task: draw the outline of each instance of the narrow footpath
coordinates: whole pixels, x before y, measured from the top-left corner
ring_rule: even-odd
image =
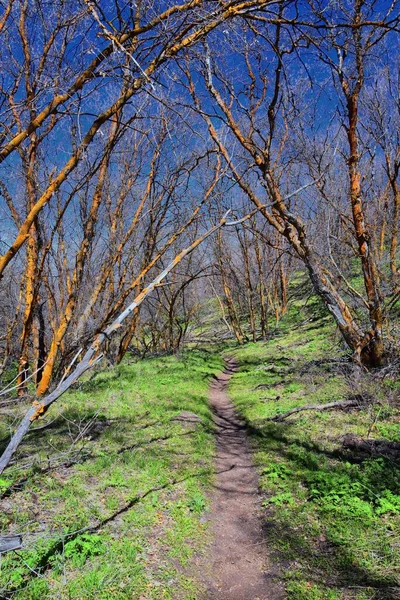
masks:
[[[209,518],[214,541],[210,549],[205,577],[206,593],[203,600],[280,600],[284,598],[283,586],[279,581],[279,575],[268,553],[268,541],[262,527],[256,471],[252,462],[252,457],[246,433],[246,428],[235,413],[233,405],[226,392],[228,381],[236,369],[235,359],[227,359],[225,371],[212,382],[210,390],[210,403],[213,410],[216,427],[216,477]]]

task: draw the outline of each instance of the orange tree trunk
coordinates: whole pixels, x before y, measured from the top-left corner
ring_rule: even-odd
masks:
[[[97,220],[99,208],[102,202],[104,183],[105,183],[111,151],[117,138],[118,126],[118,119],[114,118],[110,127],[109,142],[100,167],[98,179],[91,206],[88,218],[84,228],[83,240],[76,256],[76,263],[72,279],[69,288],[69,292],[63,316],[53,336],[47,357],[37,389],[37,395],[41,396],[48,390],[56,361],[66,333],[74,313],[78,294],[83,275],[86,262],[95,232],[95,227]]]
[[[364,361],[374,367],[380,367],[384,360],[384,348],[382,336],[383,319],[382,300],[379,277],[375,261],[370,230],[367,226],[363,207],[361,185],[361,175],[359,167],[358,141],[357,134],[358,110],[358,91],[350,93],[345,81],[343,85],[347,100],[347,104],[349,125],[347,129],[349,148],[348,168],[350,189],[350,200],[354,227],[362,269],[364,281],[364,286],[366,291],[371,329],[361,342],[360,352],[364,357]]]
[[[25,381],[29,364],[28,351],[29,341],[32,330],[33,313],[36,302],[36,287],[38,255],[38,240],[37,221],[34,220],[30,229],[26,255],[25,277],[25,304],[20,342],[19,365],[19,373],[17,381],[18,386],[18,395],[23,395],[26,390]],[[31,137],[29,147],[24,156],[24,160],[27,201],[28,213],[36,201],[36,189],[35,174],[37,143],[36,135],[34,133]]]

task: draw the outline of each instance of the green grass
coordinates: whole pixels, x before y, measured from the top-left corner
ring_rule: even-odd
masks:
[[[30,434],[19,450],[17,463],[8,470],[0,481],[3,496],[0,521],[3,534],[22,533],[26,548],[17,554],[10,553],[3,558],[1,565],[1,589],[10,591],[17,600],[56,598],[91,599],[196,599],[196,585],[188,567],[192,556],[201,550],[207,537],[203,514],[207,509],[207,491],[212,475],[213,437],[207,395],[210,376],[221,368],[221,359],[207,352],[193,350],[188,353],[125,364],[97,375],[63,398],[46,417],[49,427],[40,432]],[[201,422],[185,423],[173,419],[183,411],[191,411],[200,417]],[[93,427],[79,439],[80,432],[91,422]],[[7,432],[7,423],[3,423],[3,437]]]
[[[389,377],[376,383],[370,376],[350,372],[346,363],[333,364],[331,359],[346,358],[346,349],[320,302],[305,289],[301,272],[292,286],[288,313],[276,326],[269,341],[239,347],[233,342],[214,344],[216,329],[221,326],[215,301],[204,307],[207,319],[197,333],[202,336],[204,350],[192,348],[179,355],[126,363],[91,377],[60,400],[35,427],[49,424],[43,431],[29,433],[18,452],[16,463],[0,478],[2,534],[22,533],[26,547],[21,552],[4,555],[0,567],[0,597],[22,600],[71,599],[166,600],[198,600],[200,593],[191,562],[205,547],[208,536],[205,520],[213,469],[214,438],[208,398],[209,377],[223,367],[218,353],[235,354],[241,366],[230,382],[230,395],[247,425],[260,478],[267,535],[266,543],[275,549],[274,558],[283,565],[282,572],[289,600],[386,600],[398,598],[400,554],[400,473],[394,462],[383,457],[357,457],[341,448],[344,434],[399,441],[399,420],[394,401],[400,391],[400,382]],[[266,419],[304,404],[319,404],[344,399],[357,393],[378,400],[362,410],[302,412],[279,424]],[[0,424],[0,436],[5,442],[16,417],[14,412]],[[184,423],[174,418],[184,410],[197,414],[201,422]]]
[[[365,437],[399,440],[399,423],[394,408],[387,400],[397,383],[389,381],[375,385],[370,377],[349,374],[345,365],[334,365],[328,360],[343,357],[343,347],[339,338],[335,337],[331,323],[319,309],[319,303],[313,300],[307,311],[295,300],[275,337],[269,341],[246,345],[233,353],[241,366],[230,382],[231,397],[248,426],[252,439],[264,497],[263,506],[269,538],[278,554],[289,566],[283,571],[289,600],[328,600],[396,598],[392,589],[399,585],[400,543],[400,473],[393,461],[383,458],[357,458],[342,450],[342,435],[352,433]],[[270,422],[267,418],[305,404],[324,403],[343,399],[355,393],[374,395],[379,403],[360,411],[319,411],[302,412],[283,422]],[[314,316],[312,321],[306,318],[308,313]]]

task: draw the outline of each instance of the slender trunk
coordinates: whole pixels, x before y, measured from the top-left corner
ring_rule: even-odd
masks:
[[[394,200],[393,211],[393,218],[391,234],[390,255],[390,267],[394,293],[398,293],[399,289],[398,282],[397,259],[398,234],[400,211],[400,189],[397,181],[393,179],[391,183],[392,187]]]
[[[382,212],[382,224],[380,232],[379,241],[379,256],[380,260],[382,259],[385,245],[386,228],[387,224],[386,214],[387,210],[387,205],[385,202],[384,208]]]
[[[258,287],[260,307],[260,320],[261,336],[264,341],[267,338],[268,328],[267,301],[265,291],[264,277],[263,266],[262,262],[261,251],[258,239],[255,236],[255,252],[257,264],[258,272],[258,276],[259,282]]]
[[[380,260],[382,260],[385,248],[385,243],[388,221],[388,198],[387,198],[390,187],[391,186],[387,185],[385,190],[383,196],[378,199],[378,211],[382,216],[382,221],[380,230],[379,235],[379,251],[378,255]]]
[[[63,341],[74,313],[80,286],[82,279],[86,262],[94,235],[98,216],[98,212],[103,198],[103,190],[108,168],[111,151],[117,137],[118,125],[118,119],[116,116],[111,124],[108,145],[100,166],[98,179],[91,206],[88,218],[84,228],[83,239],[76,257],[76,262],[65,309],[61,320],[51,342],[47,358],[37,390],[37,395],[41,396],[48,390],[56,361],[59,352],[62,347]]]
[[[25,274],[25,305],[23,319],[19,357],[19,372],[17,382],[18,386],[18,395],[23,395],[26,391],[25,381],[29,365],[29,340],[31,335],[34,309],[36,301],[36,286],[38,255],[38,239],[37,222],[34,220],[30,229],[30,235],[28,241],[27,248]],[[36,201],[35,171],[36,161],[37,140],[35,133],[31,137],[29,148],[24,159],[26,188],[28,202],[27,209],[28,213]]]
[[[212,286],[213,291],[216,298],[218,302],[221,312],[221,316],[222,320],[231,334],[232,331],[232,327],[228,320],[226,318],[225,309],[224,304],[219,295],[214,288],[214,286]]]
[[[239,321],[232,294],[230,287],[228,283],[227,278],[223,272],[222,279],[224,293],[227,305],[227,309],[229,317],[237,342],[241,345],[244,343],[244,339],[245,337]]]
[[[280,275],[280,299],[281,315],[285,315],[287,311],[287,297],[288,277],[285,271],[284,266],[282,260],[280,262],[279,277]]]
[[[37,307],[36,314],[37,312],[37,317],[35,327],[35,357],[36,385],[37,385],[41,382],[43,368],[46,360],[46,347],[45,343],[46,327],[45,320],[43,312],[43,305],[41,302]]]
[[[217,257],[226,303],[228,315],[234,334],[238,343],[242,345],[244,342],[245,337],[242,329],[240,323],[237,313],[231,290],[229,285],[228,278],[225,267],[226,263],[226,258],[223,254],[223,242],[221,232],[218,232],[217,237]]]
[[[273,287],[274,291],[274,298],[271,293],[271,289],[272,285],[267,291],[267,297],[270,309],[275,315],[275,321],[276,321],[275,325],[276,327],[279,321],[279,311],[278,306],[276,300],[276,290],[275,286]],[[274,299],[275,296],[275,301]]]
[[[168,343],[169,349],[172,353],[173,352],[175,348],[174,337],[174,310],[175,302],[171,302],[169,306],[168,313]]]
[[[35,302],[35,284],[36,278],[37,252],[36,228],[34,223],[31,229],[31,235],[27,247],[27,251],[25,275],[25,308],[24,310],[19,357],[19,372],[17,381],[18,387],[18,395],[22,396],[26,391],[25,381],[29,367],[29,358],[28,354],[29,350],[28,346],[32,328],[33,311]]]
[[[251,279],[248,242],[246,231],[245,229],[243,235],[243,241],[239,235],[239,240],[241,244],[242,248],[244,263],[245,271],[246,291],[246,295],[249,315],[249,319],[250,329],[252,337],[253,342],[256,342],[257,338],[256,333],[256,326],[255,315],[254,302],[253,287]]]
[[[122,337],[119,344],[117,356],[116,361],[117,364],[120,364],[129,347],[132,340],[135,334],[139,319],[139,315],[140,309],[136,308],[128,328],[124,335]]]

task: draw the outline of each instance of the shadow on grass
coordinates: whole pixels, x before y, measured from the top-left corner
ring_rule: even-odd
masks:
[[[48,423],[42,423],[42,421],[38,421],[38,426],[30,429],[26,435],[22,448],[24,445],[28,448],[31,443],[36,451],[48,446],[47,434],[56,435],[61,438],[68,437],[70,442],[72,442],[73,436],[77,436],[83,432],[83,436],[88,438],[89,434],[93,440],[101,435],[105,429],[111,426],[120,419],[108,418],[103,414],[97,414],[95,410],[84,411],[72,408],[67,408],[59,415]],[[0,440],[0,454],[4,451],[10,440],[10,436]]]
[[[379,507],[380,498],[385,499],[386,490],[397,495],[400,485],[400,465],[384,457],[367,457],[339,449],[328,451],[315,443],[289,437],[293,423],[267,423],[246,425],[249,436],[255,440],[259,451],[272,453],[285,460],[265,469],[275,470],[277,478],[281,477],[282,489],[289,489],[296,499],[296,490],[304,490],[303,502],[313,502],[312,517],[318,519],[322,530],[330,529],[336,532],[333,536],[312,539],[302,526],[297,525],[295,512],[281,512],[267,505],[266,511],[269,516],[265,523],[266,536],[273,539],[280,558],[301,563],[306,578],[323,587],[328,586],[346,589],[371,589],[375,600],[392,600],[400,598],[400,587],[394,575],[376,573],[373,568],[357,565],[351,544],[340,539],[342,531],[348,528],[347,537],[352,532],[356,533],[359,527],[370,527],[372,533],[375,526],[373,508]],[[376,552],[376,548],[369,545],[364,550]],[[367,503],[371,506],[371,514],[367,509]],[[278,471],[283,463],[283,470]]]
[[[384,577],[376,576],[367,569],[354,565],[353,558],[346,549],[331,542],[322,542],[315,548],[305,542],[304,538],[298,530],[285,522],[280,522],[274,517],[265,521],[263,529],[266,538],[273,539],[279,544],[279,548],[276,552],[278,560],[283,558],[289,561],[300,560],[305,569],[304,577],[313,582],[320,585],[322,589],[337,588],[347,592],[365,589],[373,594],[373,600],[398,600],[400,596],[400,588],[392,577]]]
[[[76,465],[80,465],[92,460],[98,459],[104,457],[104,451],[100,454],[91,452],[84,449],[70,455],[67,459],[56,462],[43,467],[38,464],[35,465],[34,472],[41,475],[49,473],[61,467],[66,468],[70,468]],[[180,433],[172,432],[166,435],[158,435],[118,449],[117,451],[110,452],[110,456],[118,456],[130,451],[149,446],[153,444],[163,442],[172,439],[187,436],[196,433],[196,429],[191,429]],[[0,495],[0,500],[11,497],[13,493],[22,491],[31,481],[32,473],[15,482]],[[160,423],[152,423],[139,429],[142,430],[153,425],[160,425]],[[173,451],[168,452],[173,453]]]
[[[76,539],[83,534],[94,534],[133,508],[152,494],[173,487],[191,479],[195,479],[210,475],[212,473],[220,473],[228,471],[235,467],[232,466],[222,471],[216,472],[212,469],[203,469],[181,478],[175,479],[162,485],[151,487],[145,492],[136,496],[107,517],[90,526],[84,527],[74,532],[68,533],[54,541],[50,546],[38,560],[34,566],[30,566],[29,574],[23,586],[17,586],[11,589],[0,591],[0,600],[8,600],[10,594],[15,594],[24,590],[32,579],[42,576],[47,569],[51,568],[57,555],[62,555],[66,544]]]

